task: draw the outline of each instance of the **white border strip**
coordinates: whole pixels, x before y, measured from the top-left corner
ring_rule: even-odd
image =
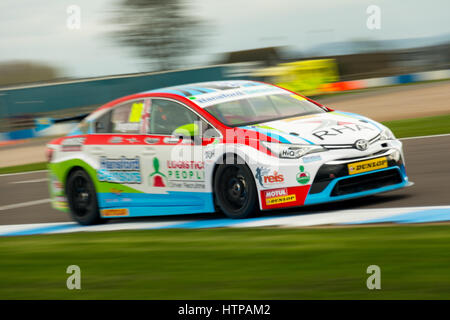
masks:
[[[441,137],[450,136],[450,134],[440,134],[436,135],[429,135],[423,136],[409,137],[401,138],[398,140],[406,140],[419,139],[428,138]]]
[[[51,199],[49,198],[45,199],[43,199],[31,201],[24,202],[13,204],[8,205],[0,206],[0,211],[8,210],[25,207],[43,204],[51,202]]]
[[[171,228],[187,228],[191,229],[208,228],[223,228],[227,227],[236,228],[263,227],[303,227],[325,225],[335,225],[359,223],[365,224],[365,221],[384,219],[388,222],[395,216],[423,211],[435,210],[436,209],[445,211],[441,221],[449,221],[450,206],[425,206],[419,207],[378,208],[337,210],[328,212],[308,213],[295,214],[286,216],[273,216],[239,220],[229,219],[219,219],[179,220],[153,221],[149,216],[149,221],[116,221],[100,225],[86,226],[82,226],[73,222],[57,223],[49,223],[5,225],[0,225],[0,236],[17,235],[22,234],[54,234],[80,232],[99,231],[138,230],[160,229]],[[431,222],[437,222],[438,220],[432,218]]]
[[[26,184],[33,183],[46,182],[50,180],[46,177],[44,178],[32,179],[30,180],[16,181],[9,182],[9,184]]]
[[[0,174],[0,178],[3,177],[19,175],[23,175],[27,174],[38,173],[43,172],[41,173],[48,172],[48,170],[35,170],[37,171],[32,171],[20,172],[14,173]]]

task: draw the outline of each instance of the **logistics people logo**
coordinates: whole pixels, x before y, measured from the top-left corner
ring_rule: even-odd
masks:
[[[166,177],[163,173],[159,172],[160,165],[159,163],[159,159],[155,157],[154,159],[153,157],[153,164],[154,172],[149,175],[149,184],[153,186],[154,187],[166,187],[164,180]]]

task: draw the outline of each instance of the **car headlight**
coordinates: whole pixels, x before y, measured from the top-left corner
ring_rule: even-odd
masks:
[[[392,132],[389,128],[385,128],[381,133],[380,136],[380,140],[392,140],[396,139],[396,138]]]
[[[297,159],[307,154],[312,153],[319,152],[327,150],[321,146],[311,145],[307,145],[287,144],[270,142],[262,141],[263,145],[273,153],[277,155],[279,158],[292,159]]]

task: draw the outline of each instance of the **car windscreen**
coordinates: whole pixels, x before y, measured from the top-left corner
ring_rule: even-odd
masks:
[[[282,119],[292,117],[326,112],[325,110],[304,98],[293,94],[274,94],[270,95],[256,96],[215,104],[204,109],[223,123],[228,126],[236,127]]]

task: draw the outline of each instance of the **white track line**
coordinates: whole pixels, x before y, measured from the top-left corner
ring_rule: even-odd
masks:
[[[47,203],[51,202],[51,199],[47,198],[49,199],[43,199],[25,202],[7,205],[4,206],[0,206],[0,211],[8,210],[13,209],[31,206]]]
[[[18,181],[9,182],[9,184],[23,184],[32,183],[43,182],[48,181],[48,178],[41,178],[39,179],[34,179],[30,180]]]
[[[441,137],[450,136],[450,134],[439,134],[437,135],[433,135],[421,136],[411,137],[401,138],[398,140],[404,140],[421,139],[428,138]]]
[[[31,174],[36,173],[45,173],[49,171],[47,170],[39,170],[35,171],[30,171],[24,172],[12,173],[4,174],[0,174],[0,178],[3,177],[19,175]]]

